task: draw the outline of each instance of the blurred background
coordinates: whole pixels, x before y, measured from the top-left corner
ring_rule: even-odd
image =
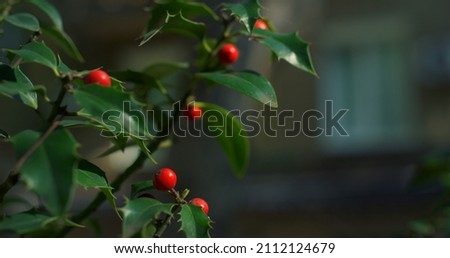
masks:
[[[270,64],[270,52],[264,47],[244,39],[238,42],[242,57],[235,69],[253,69],[268,77],[276,89],[281,110],[294,110],[297,121],[309,109],[325,110],[325,100],[333,100],[335,111],[346,108],[350,112],[340,121],[350,136],[344,137],[337,135],[312,138],[302,135],[295,138],[259,136],[251,139],[251,160],[247,175],[241,180],[234,177],[224,155],[216,142],[207,138],[180,138],[173,147],[156,154],[161,166],[171,166],[179,175],[179,186],[192,188],[191,196],[205,197],[210,206],[210,216],[215,222],[212,237],[384,237],[408,235],[412,221],[428,217],[442,191],[439,186],[411,187],[411,181],[424,157],[446,150],[450,145],[450,22],[448,14],[450,2],[446,0],[399,0],[395,1],[345,0],[260,0],[264,7],[263,14],[281,33],[299,31],[301,37],[312,44],[312,56],[320,78],[316,78],[282,62]],[[87,61],[81,65],[65,57],[66,63],[81,70],[103,67],[107,70],[138,69],[159,61],[186,61],[193,57],[192,41],[170,34],[158,36],[143,47],[138,47],[137,39],[145,26],[148,15],[143,9],[154,1],[140,0],[54,0],[65,21],[65,29],[73,38]],[[36,128],[39,121],[35,115],[12,100],[1,97],[0,108],[11,112],[2,112],[0,127],[13,134],[25,128]],[[230,109],[262,109],[262,105],[225,89],[198,91],[198,100],[216,103]],[[129,149],[125,152],[94,160],[112,178],[129,165],[137,154],[137,149]],[[107,147],[107,141],[99,138],[96,131],[75,129],[74,133],[82,146],[80,150],[83,156],[92,158]],[[107,236],[120,236],[120,222],[105,204],[96,216]],[[14,154],[9,145],[0,143],[0,181],[14,163]],[[95,193],[80,189],[73,210],[81,210]],[[130,181],[149,180],[157,167],[148,165]],[[75,231],[71,236],[96,236],[93,231]],[[214,8],[220,1],[207,1]],[[119,196],[130,193],[126,186]],[[56,93],[56,85],[49,92],[53,97]],[[12,43],[2,41],[2,48]],[[49,72],[36,69],[35,73]]]

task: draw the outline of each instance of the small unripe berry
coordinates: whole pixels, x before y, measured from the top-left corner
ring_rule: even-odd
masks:
[[[259,19],[255,22],[254,26],[254,30],[255,29],[267,30],[268,29],[268,25],[267,24],[264,20],[260,19]]]
[[[219,50],[218,57],[220,63],[223,64],[232,64],[236,62],[238,60],[239,56],[239,51],[237,47],[233,44],[230,43],[226,44]]]
[[[207,203],[204,199],[199,198],[195,198],[193,199],[189,202],[193,205],[200,207],[207,216],[209,212],[209,207]]]
[[[174,188],[177,182],[177,178],[176,174],[172,169],[168,168],[162,168],[154,175],[153,184],[155,189],[159,191],[168,191]]]
[[[187,117],[191,120],[197,120],[201,118],[202,116],[202,109],[198,107],[194,106],[189,106],[186,113]]]
[[[101,70],[93,70],[84,77],[84,79],[83,79],[85,84],[97,84],[104,87],[110,87],[111,85],[111,81],[110,77],[105,71]]]

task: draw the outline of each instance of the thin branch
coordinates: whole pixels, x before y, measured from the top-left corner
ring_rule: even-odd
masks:
[[[3,201],[4,197],[14,185],[16,185],[19,179],[19,175],[18,172],[23,166],[26,162],[31,156],[42,144],[49,136],[58,126],[59,122],[55,121],[37,141],[30,147],[27,151],[15,164],[6,180],[0,187],[0,203]]]

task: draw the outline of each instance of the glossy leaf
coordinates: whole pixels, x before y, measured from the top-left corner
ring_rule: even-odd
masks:
[[[139,104],[131,98],[130,94],[115,89],[102,87],[97,85],[86,85],[74,90],[74,95],[76,100],[83,108],[78,113],[80,116],[88,118],[106,127],[108,131],[115,135],[120,135],[131,136],[138,139],[146,139],[150,138],[146,118]]]
[[[197,39],[202,40],[206,33],[206,25],[203,23],[193,21],[188,19],[184,17],[182,12],[175,14],[166,13],[168,14],[163,24],[158,28],[150,31],[146,33],[142,36],[142,40],[139,46],[141,46],[146,43],[157,34],[163,32],[171,32],[176,33]]]
[[[240,4],[226,3],[224,5],[225,10],[230,10],[231,14],[237,17],[241,23],[243,23],[247,31],[250,32],[253,30],[254,25],[258,18],[260,18],[260,12],[261,6],[258,0],[247,0],[244,4]]]
[[[40,27],[39,22],[36,17],[28,13],[17,13],[15,14],[9,15],[5,17],[5,21],[17,27],[31,31],[35,31],[35,32],[40,30]]]
[[[57,216],[63,216],[66,210],[70,207],[75,186],[75,171],[78,160],[76,152],[77,143],[71,134],[62,128],[51,133],[37,148],[26,161],[19,171],[23,179],[29,188],[37,193],[43,201],[45,205],[51,213]],[[18,158],[23,156],[41,137],[40,133],[33,131],[24,131],[10,138]]]
[[[164,204],[155,199],[147,198],[140,198],[133,200],[129,200],[126,205],[126,206],[121,209],[123,213],[124,221],[123,219],[122,231],[123,237],[130,237],[143,230],[151,223],[161,215],[164,214],[170,215],[174,204]]]
[[[53,24],[58,30],[62,31],[63,29],[62,20],[60,15],[57,9],[50,3],[46,0],[30,0],[30,3],[34,4],[36,6],[40,9],[45,13],[46,13],[51,20]]]
[[[180,212],[181,231],[183,231],[188,238],[209,238],[210,236],[209,231],[212,227],[212,222],[207,215],[205,215],[201,208],[193,205],[182,205],[182,208]]]
[[[219,18],[214,12],[207,4],[203,3],[190,1],[180,0],[155,0],[155,6],[151,8],[150,14],[150,18],[147,27],[147,31],[155,29],[160,23],[166,19],[167,13],[174,14],[183,13],[183,16],[190,19],[202,16],[209,17],[219,21]]]
[[[313,65],[311,56],[310,51],[310,44],[306,42],[299,37],[297,33],[287,34],[278,34],[268,30],[254,29],[252,36],[259,42],[265,45],[272,50],[278,59],[282,59],[286,61],[292,65],[300,69],[317,76],[317,74]]]
[[[23,46],[20,50],[6,49],[6,51],[22,57],[24,63],[38,63],[52,69],[55,74],[59,74],[57,69],[58,65],[57,63],[57,59],[54,53],[44,43],[33,41]]]
[[[44,33],[44,35],[50,38],[56,43],[68,54],[73,58],[81,62],[85,61],[79,50],[73,41],[70,36],[63,31],[54,26],[42,26],[42,29]]]
[[[210,133],[210,136],[217,140],[224,152],[234,172],[237,177],[242,177],[245,173],[248,164],[250,153],[250,147],[249,140],[244,133],[243,127],[239,120],[229,112],[223,108],[212,104],[197,102],[195,105],[203,109],[203,121],[210,130],[212,128],[214,132]]]
[[[220,72],[213,72],[209,73],[202,73],[198,74],[199,77],[207,79],[220,85],[222,85],[237,91],[264,104],[269,105],[273,107],[278,107],[277,97],[272,85],[267,79],[260,75],[255,73],[249,72],[230,73]]]
[[[26,96],[27,94],[31,94],[25,99],[30,102],[30,106],[34,108],[34,104],[32,103],[33,93],[37,92],[45,98],[47,99],[46,92],[46,88],[42,86],[36,86],[30,87],[30,85],[24,84],[22,83],[5,81],[5,82],[0,83],[0,94],[14,99],[14,96],[18,95],[22,95]],[[36,104],[37,106],[37,101]]]
[[[102,169],[86,160],[82,160],[79,164],[78,169],[76,173],[76,177],[77,183],[81,186],[85,188],[92,188],[101,190],[105,195],[113,208],[120,217],[120,215],[117,208],[116,201],[117,198],[114,195],[112,191],[113,189],[110,185],[106,176]]]
[[[28,78],[20,69],[19,67],[18,67],[14,69],[14,71],[17,83],[21,83],[20,84],[29,88],[29,91],[19,93],[21,99],[23,103],[35,109],[39,108],[38,107],[38,103],[37,94],[34,90],[34,86],[33,84]]]
[[[0,231],[10,231],[14,232],[18,234],[25,234],[37,230],[41,229],[46,223],[53,218],[43,215],[37,214],[23,213],[19,213],[21,214],[16,214],[6,218],[0,221]]]

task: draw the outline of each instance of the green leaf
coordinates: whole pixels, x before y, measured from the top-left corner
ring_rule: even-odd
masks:
[[[77,143],[71,134],[62,128],[51,133],[36,149],[29,157],[19,171],[23,179],[29,188],[37,193],[43,201],[45,205],[51,213],[57,216],[63,216],[66,210],[70,207],[75,187],[75,170],[78,160],[76,152]],[[24,131],[11,138],[11,141],[18,157],[22,157],[33,145],[40,140],[41,134],[34,131]]]
[[[14,69],[15,76],[18,84],[19,83],[27,87],[31,90],[30,91],[24,92],[19,93],[21,99],[23,103],[33,108],[33,109],[37,109],[38,107],[38,103],[37,94],[34,90],[34,86],[33,84],[25,74],[21,71],[19,67],[18,67]]]
[[[30,0],[30,4],[31,3],[35,5],[45,13],[46,13],[53,23],[53,24],[58,30],[62,31],[63,29],[62,20],[60,15],[57,9],[51,4],[48,1],[44,0]]]
[[[0,83],[0,94],[12,98],[16,95],[20,94],[21,95],[31,94],[34,92],[39,92],[43,97],[47,99],[46,92],[46,88],[42,86],[36,86],[30,87],[29,85],[21,83],[5,81],[5,82]]]
[[[149,133],[146,114],[145,115],[142,111],[141,105],[139,104],[131,98],[130,94],[115,89],[102,87],[97,85],[86,85],[74,90],[74,94],[76,101],[84,108],[77,113],[81,116],[88,118],[106,127],[109,132],[116,136],[118,135],[131,136],[134,138],[145,140],[151,137]],[[107,136],[107,134],[102,134]]]
[[[142,40],[139,46],[141,46],[146,43],[157,34],[161,32],[169,32],[176,33],[197,39],[203,40],[206,33],[206,25],[203,23],[193,21],[188,19],[183,16],[182,12],[176,13],[178,14],[173,14],[167,13],[167,16],[163,25],[159,28],[149,31],[142,36]]]
[[[133,200],[129,200],[126,205],[126,206],[121,209],[123,213],[124,221],[123,219],[122,231],[123,237],[130,237],[141,231],[156,219],[162,214],[172,215],[173,204],[164,204],[155,199],[147,198],[140,198]]]
[[[146,181],[142,182],[139,182],[131,185],[131,198],[134,199],[142,192],[153,189],[153,181]]]
[[[203,121],[212,133],[209,135],[215,138],[222,148],[234,172],[237,177],[242,177],[245,173],[248,163],[250,152],[250,148],[249,139],[245,136],[243,127],[239,120],[229,112],[223,108],[212,104],[197,102],[195,105],[203,109]]]
[[[37,214],[23,213],[19,213],[21,214],[16,214],[11,216],[4,219],[0,222],[0,231],[12,231],[18,234],[25,234],[42,228],[46,223],[53,218],[43,215]]]
[[[28,13],[17,13],[7,16],[6,15],[5,21],[17,27],[28,30],[33,31],[39,31],[40,27],[39,22],[36,17]]]
[[[93,164],[86,160],[82,160],[79,164],[78,169],[76,173],[76,180],[79,185],[85,188],[92,188],[97,189],[102,191],[107,198],[109,202],[116,212],[119,217],[121,217],[116,204],[116,199],[117,199],[114,195],[112,191],[113,189],[110,185],[106,176],[102,169]]]
[[[227,73],[223,72],[212,72],[210,73],[201,73],[197,74],[199,77],[207,79],[220,85],[222,85],[237,91],[264,104],[269,105],[273,107],[278,107],[277,97],[272,85],[267,79],[260,75],[252,72]]]
[[[185,233],[186,237],[191,238],[209,238],[210,236],[209,231],[212,227],[212,222],[207,215],[205,215],[201,208],[193,205],[182,205],[182,210],[181,208],[180,215],[181,229]]]
[[[58,71],[57,69],[58,65],[57,63],[57,59],[54,53],[44,43],[33,41],[23,46],[23,48],[18,50],[6,49],[5,50],[10,53],[17,55],[23,58],[23,63],[38,63],[52,69],[55,74],[58,75]]]
[[[287,34],[280,34],[267,30],[263,30],[257,29],[253,31],[252,36],[257,39],[258,42],[265,45],[271,49],[278,58],[286,61],[295,67],[317,76],[317,74],[313,65],[311,56],[310,51],[310,44],[301,39],[297,33]]]
[[[146,31],[154,30],[158,25],[166,19],[167,13],[176,14],[182,12],[184,17],[191,19],[197,17],[204,16],[212,18],[216,20],[221,20],[208,5],[204,3],[187,1],[183,0],[155,0],[155,5],[151,8],[150,13],[150,19],[149,19]]]
[[[44,33],[44,35],[49,37],[50,38],[62,48],[65,52],[78,61],[82,62],[85,60],[84,59],[79,50],[73,41],[70,36],[63,31],[54,26],[42,26],[42,29]]]
[[[95,124],[90,121],[82,120],[63,120],[59,122],[59,125],[62,127],[68,128],[77,127],[87,127],[104,128],[102,126]]]
[[[232,15],[236,16],[241,23],[243,23],[247,31],[250,32],[253,30],[254,25],[258,18],[260,18],[260,12],[261,6],[258,0],[248,0],[243,4],[237,4],[225,3],[224,6],[225,10],[229,10],[230,11]]]

